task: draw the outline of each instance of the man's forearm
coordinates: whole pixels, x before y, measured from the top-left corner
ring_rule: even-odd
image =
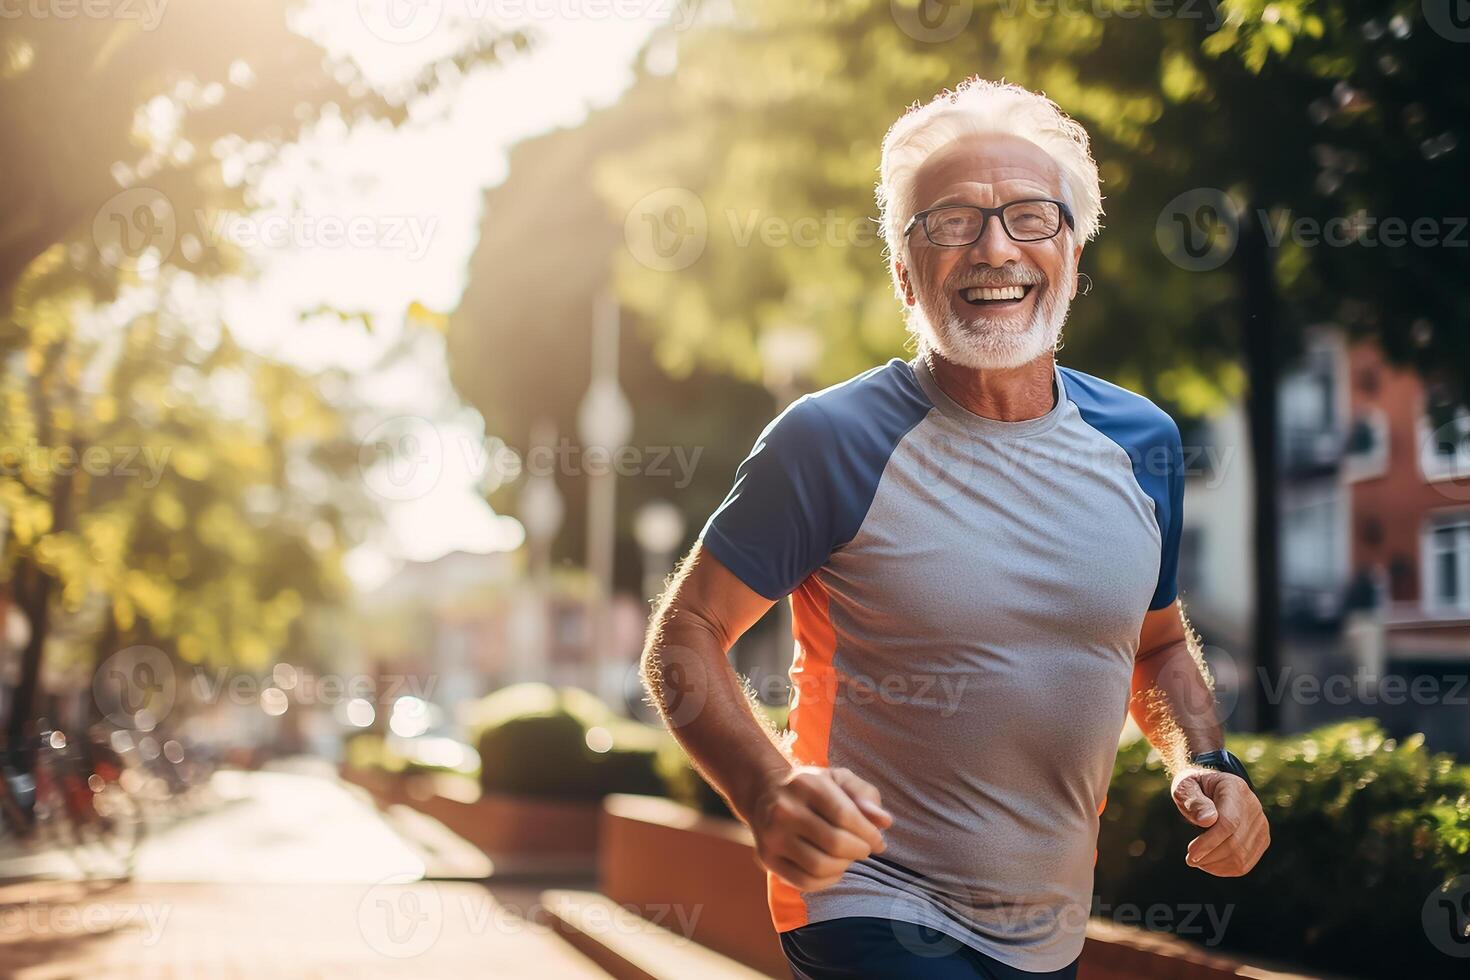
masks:
[[[1150,742],[1161,754],[1170,770],[1176,772],[1186,766],[1193,755],[1223,747],[1223,739],[1213,688],[1203,661],[1191,647],[1192,639],[1185,639],[1142,655],[1135,663],[1130,712]]]
[[[657,619],[643,654],[643,677],[655,706],[698,770],[725,798],[737,815],[749,822],[753,805],[772,773],[788,771],[792,764],[779,745],[775,730],[757,716],[746,688],[728,662],[725,647],[717,633],[707,625],[676,612]]]

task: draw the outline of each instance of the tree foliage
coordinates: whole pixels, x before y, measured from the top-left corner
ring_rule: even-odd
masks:
[[[256,181],[284,147],[322,122],[401,124],[414,97],[451,85],[472,65],[493,62],[524,43],[522,37],[466,35],[463,44],[393,88],[373,87],[350,60],[334,56],[300,29],[303,4],[289,0],[175,0],[139,16],[7,17],[0,41],[0,128],[6,148],[0,203],[7,218],[0,240],[0,500],[5,516],[5,586],[31,625],[9,734],[20,735],[59,616],[72,636],[91,636],[99,656],[127,641],[157,643],[187,662],[262,666],[285,647],[305,605],[338,595],[344,583],[339,561],[362,514],[355,477],[359,462],[342,378],[329,372],[311,375],[242,348],[207,296],[212,276],[250,273],[244,253],[198,226],[200,214],[251,211]]]

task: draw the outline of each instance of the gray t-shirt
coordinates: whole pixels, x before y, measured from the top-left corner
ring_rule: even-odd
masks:
[[[1055,369],[1056,405],[1040,419],[1006,423],[976,416],[943,394],[922,360],[895,361],[798,401],[768,426],[739,470],[732,491],[702,531],[703,547],[755,591],[773,600],[791,595],[797,651],[791,668],[793,752],[801,763],[847,767],[877,787],[894,818],[884,853],[855,863],[832,888],[804,894],[771,877],[769,895],[777,930],[848,916],[876,916],[934,928],[1018,969],[1039,972],[1063,968],[1080,955],[1091,898],[1097,831],[1126,707],[1144,612],[1174,603],[1183,485],[1182,449],[1177,425],[1146,398],[1077,371]],[[900,939],[923,945],[920,931],[900,929]]]

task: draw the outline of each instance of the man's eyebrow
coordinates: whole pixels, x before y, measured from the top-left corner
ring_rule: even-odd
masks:
[[[962,191],[957,191],[945,195],[929,204],[924,210],[953,205],[964,205],[978,207],[983,206],[970,199],[970,195]],[[1011,201],[1041,198],[1047,198],[1054,196],[1042,185],[1036,182],[1035,189],[1021,189],[1012,194],[1006,195],[1003,204]]]

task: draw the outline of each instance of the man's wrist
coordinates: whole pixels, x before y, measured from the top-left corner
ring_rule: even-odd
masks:
[[[1254,786],[1242,761],[1227,749],[1221,748],[1194,754],[1190,760],[1192,765],[1232,774],[1244,780],[1248,786],[1254,791]]]
[[[749,824],[753,820],[757,806],[771,785],[783,778],[790,772],[791,765],[788,761],[783,765],[751,767],[733,790],[730,801],[731,807],[739,818]]]

